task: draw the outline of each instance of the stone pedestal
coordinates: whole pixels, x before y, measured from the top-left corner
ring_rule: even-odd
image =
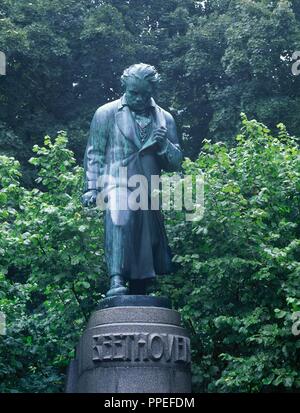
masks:
[[[71,393],[186,393],[191,392],[190,361],[190,342],[186,330],[180,326],[180,317],[178,312],[171,309],[168,299],[145,296],[125,296],[108,298],[104,300],[97,311],[92,314],[87,327],[81,338],[76,351],[76,358],[69,367],[66,392]]]

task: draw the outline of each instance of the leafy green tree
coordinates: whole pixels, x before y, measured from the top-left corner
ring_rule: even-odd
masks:
[[[237,146],[230,149],[227,144],[206,142],[196,162],[186,159],[184,167],[184,173],[196,175],[203,171],[205,178],[205,214],[200,222],[184,222],[184,213],[178,212],[169,218],[169,235],[175,255],[174,260],[181,266],[175,276],[162,281],[162,292],[171,295],[192,334],[194,391],[203,392],[245,392],[298,391],[300,386],[300,339],[292,333],[293,313],[300,310],[300,291],[299,287],[300,255],[299,199],[300,177],[299,149],[294,138],[288,135],[284,126],[280,123],[278,136],[271,135],[268,128],[255,120],[249,121],[244,114],[242,132],[236,136]]]
[[[51,392],[63,389],[65,370],[81,331],[106,286],[106,280],[102,246],[103,228],[100,211],[86,212],[80,201],[82,182],[82,168],[76,166],[72,152],[66,148],[67,137],[62,133],[56,139],[54,143],[46,136],[44,147],[34,146],[37,156],[30,161],[38,170],[37,182],[40,189],[27,190],[20,185],[19,163],[13,158],[0,156],[0,285],[0,310],[7,315],[7,335],[0,337],[0,392]]]
[[[14,152],[23,165],[33,144],[40,143],[40,138],[46,134],[54,135],[61,129],[69,131],[71,145],[77,156],[82,158],[91,116],[98,106],[112,99],[120,89],[119,78],[122,70],[132,61],[131,56],[134,49],[134,43],[131,35],[126,29],[122,21],[122,15],[111,5],[101,1],[91,2],[70,0],[58,1],[34,0],[30,2],[9,1],[5,0],[0,7],[0,50],[6,53],[7,61],[7,75],[0,78],[0,121],[6,124],[21,140],[23,144],[20,149]],[[0,135],[0,146],[5,145],[6,139]],[[24,147],[30,148],[28,152],[23,152]]]
[[[189,18],[188,30],[185,35],[180,35],[175,43],[181,45],[181,49],[174,47],[168,60],[163,63],[164,70],[171,79],[178,79],[173,84],[171,95],[178,113],[178,118],[187,136],[185,147],[188,155],[194,158],[200,151],[203,138],[208,138],[214,141],[228,141],[234,144],[234,139],[239,127],[239,115],[241,111],[269,125],[273,131],[280,119],[291,132],[299,136],[299,119],[297,110],[300,82],[299,78],[292,75],[291,69],[292,65],[291,56],[298,47],[300,37],[298,15],[295,14],[292,3],[285,1],[253,1],[249,0],[213,1],[205,2],[205,10],[198,16],[194,15]]]
[[[233,138],[238,131],[239,115],[242,111],[275,129],[278,121],[283,121],[291,132],[299,137],[299,119],[298,114],[300,78],[291,75],[292,55],[299,45],[299,2],[238,0],[226,1],[164,0],[127,0],[80,1],[70,0],[58,1],[34,0],[30,2],[3,0],[0,7],[0,50],[6,53],[8,62],[7,75],[0,77],[0,122],[22,142],[21,149],[13,151],[24,167],[30,148],[46,134],[55,135],[58,130],[67,130],[76,159],[81,161],[92,115],[97,107],[121,95],[119,77],[126,66],[141,60],[156,65],[164,78],[158,101],[165,108],[171,110],[183,135],[183,145],[186,155],[195,160],[199,152],[204,138],[234,142]],[[32,181],[33,173],[31,169],[22,176],[27,185]],[[6,137],[0,133],[0,148],[5,145]]]

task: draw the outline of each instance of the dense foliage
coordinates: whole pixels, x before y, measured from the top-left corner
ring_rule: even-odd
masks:
[[[177,274],[165,284],[166,291],[172,291],[172,296],[192,332],[192,342],[194,366],[194,388],[199,391],[246,392],[291,390],[300,388],[300,340],[292,334],[293,314],[300,309],[300,290],[299,286],[300,266],[300,227],[299,223],[300,151],[295,141],[287,133],[284,126],[280,123],[278,136],[274,137],[264,125],[254,121],[248,121],[244,114],[242,132],[236,137],[237,147],[230,149],[223,143],[206,143],[196,162],[185,160],[185,173],[197,175],[201,169],[205,174],[205,214],[203,220],[197,223],[185,223],[184,216],[176,215],[171,220],[170,235],[176,255],[174,260],[182,265]]]
[[[291,75],[292,55],[300,46],[300,1],[232,0],[184,0],[34,0],[28,1],[2,0],[0,6],[0,50],[7,54],[7,76],[0,76],[0,150],[13,153],[26,169],[23,179],[27,184],[31,184],[34,171],[28,170],[26,161],[34,144],[41,144],[41,138],[47,134],[53,136],[61,129],[67,130],[71,147],[77,159],[81,161],[89,124],[93,113],[100,105],[121,95],[119,78],[124,68],[139,61],[154,64],[163,75],[163,82],[158,101],[164,108],[172,110],[183,136],[183,145],[187,156],[195,159],[199,153],[203,138],[230,142],[237,132],[241,110],[274,129],[279,121],[284,122],[291,133],[300,136],[300,124],[298,115],[300,78]]]
[[[299,283],[300,267],[299,212],[300,170],[300,153],[295,141],[280,123],[278,133],[275,137],[264,125],[253,120],[249,122],[244,115],[242,129],[236,138],[236,146],[232,149],[225,144],[206,141],[203,150],[195,161],[185,158],[184,174],[205,174],[205,213],[202,221],[186,222],[184,212],[171,211],[166,215],[169,237],[178,267],[174,275],[161,279],[158,294],[171,295],[175,307],[179,309],[192,338],[193,360],[193,387],[196,392],[226,392],[297,391],[300,387],[299,337],[292,334],[292,314],[300,309]],[[67,137],[61,132],[54,141],[46,136],[44,146],[34,146],[35,157],[29,160],[38,173],[36,188],[28,190],[20,184],[20,165],[14,158],[0,155],[0,310],[7,315],[7,334],[0,336],[0,392],[47,392],[62,391],[66,367],[73,354],[73,350],[91,312],[108,286],[103,253],[103,230],[101,211],[84,209],[79,202],[82,183],[82,168],[76,165],[73,154],[67,147]]]
[[[65,369],[79,335],[88,318],[90,312],[99,300],[106,281],[104,268],[102,244],[103,228],[99,211],[86,212],[80,204],[82,184],[82,168],[76,166],[72,152],[66,148],[66,135],[60,134],[53,144],[48,136],[43,147],[34,146],[37,156],[29,161],[39,170],[37,181],[39,189],[28,190],[20,185],[19,163],[12,158],[0,155],[0,258],[0,310],[7,315],[8,329],[7,336],[0,337],[0,391],[24,392],[50,392],[62,388]]]

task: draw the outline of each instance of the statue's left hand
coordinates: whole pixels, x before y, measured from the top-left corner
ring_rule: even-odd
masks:
[[[167,130],[165,127],[161,126],[160,128],[155,130],[154,132],[153,139],[158,145],[160,150],[164,148],[166,146],[167,140]]]

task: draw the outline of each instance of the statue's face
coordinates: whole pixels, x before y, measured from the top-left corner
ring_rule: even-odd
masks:
[[[151,83],[146,80],[142,80],[137,78],[132,77],[127,80],[126,87],[126,98],[129,108],[137,112],[142,112],[149,106],[151,97],[152,96],[153,90]]]

